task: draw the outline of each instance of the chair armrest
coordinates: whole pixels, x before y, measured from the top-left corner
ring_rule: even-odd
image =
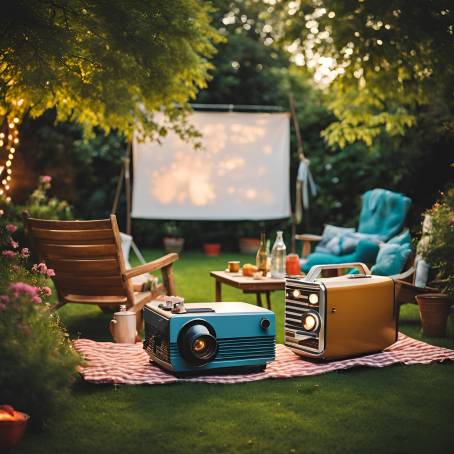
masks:
[[[411,266],[413,267],[411,267],[405,271],[399,274],[391,276],[389,276],[395,280],[404,281],[406,281],[407,283],[411,283],[413,277],[415,272],[415,267]]]
[[[426,293],[438,293],[439,289],[434,288],[430,287],[417,287],[413,284],[402,280],[395,280],[395,287],[396,303],[400,305],[411,302],[415,304],[415,296]]]
[[[124,272],[123,277],[124,280],[128,280],[134,277],[148,273],[150,273],[172,265],[172,264],[179,259],[178,254],[174,253],[171,253],[150,262],[138,266]]]
[[[296,240],[306,241],[313,242],[317,242],[321,241],[322,237],[321,235],[309,234],[296,234],[295,237]]]

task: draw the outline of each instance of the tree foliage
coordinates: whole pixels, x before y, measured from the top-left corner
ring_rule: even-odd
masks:
[[[210,24],[210,3],[190,0],[8,0],[3,2],[0,18],[0,116],[16,116],[20,118],[27,113],[36,118],[51,108],[56,108],[58,121],[70,120],[82,123],[89,132],[95,125],[106,131],[117,129],[131,137],[138,124],[147,135],[157,130],[149,112],[164,110],[171,126],[183,135],[187,128],[181,127],[188,101],[194,97],[199,89],[205,86],[210,66],[207,58],[214,54],[213,42],[220,38]]]
[[[332,96],[330,106],[338,120],[325,129],[324,136],[330,144],[343,146],[361,139],[369,145],[383,130],[389,135],[402,135],[407,128],[414,125],[421,107],[444,98],[447,105],[439,126],[439,132],[453,134],[454,130],[453,96],[454,84],[454,9],[451,0],[412,0],[394,0],[390,1],[372,0],[347,1],[343,0],[305,0],[291,1],[283,0],[278,2],[271,16],[279,30],[282,43],[291,46],[295,52],[299,52],[306,65],[314,64],[317,60],[331,63],[331,75],[335,77],[330,88]]]

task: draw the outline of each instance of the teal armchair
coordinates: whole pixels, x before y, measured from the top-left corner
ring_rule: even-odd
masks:
[[[411,205],[411,200],[402,194],[383,189],[376,188],[363,194],[363,202],[357,232],[346,232],[343,238],[347,238],[355,244],[354,249],[345,254],[327,252],[325,237],[314,235],[296,235],[295,239],[303,241],[302,266],[302,271],[307,273],[313,265],[344,263],[355,261],[373,264],[377,256],[379,249],[378,243],[387,241],[396,235],[402,230],[406,217]],[[312,242],[322,242],[313,253],[309,254]],[[345,239],[343,243],[349,243]],[[331,242],[337,240],[333,238]]]

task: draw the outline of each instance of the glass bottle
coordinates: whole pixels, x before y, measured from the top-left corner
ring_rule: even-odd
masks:
[[[286,259],[286,248],[285,244],[283,240],[283,234],[282,230],[277,232],[276,240],[273,246],[271,253],[271,278],[284,278],[286,273],[285,271]]]
[[[266,276],[267,268],[267,257],[268,255],[266,249],[266,238],[265,233],[261,233],[260,238],[260,244],[256,257],[256,265],[259,271],[262,271],[263,275]]]

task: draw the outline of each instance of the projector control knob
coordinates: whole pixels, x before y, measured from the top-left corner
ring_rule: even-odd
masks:
[[[260,322],[260,324],[261,328],[265,330],[269,328],[271,323],[270,322],[268,319],[264,318],[262,318]]]

